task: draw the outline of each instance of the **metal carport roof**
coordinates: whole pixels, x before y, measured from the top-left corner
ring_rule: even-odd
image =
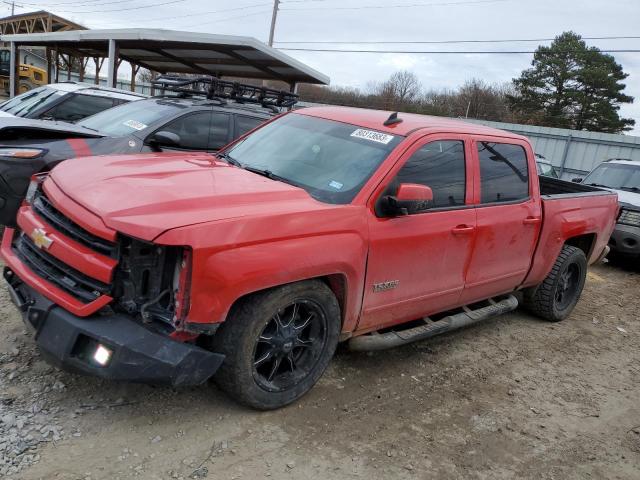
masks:
[[[100,30],[83,30],[48,33],[40,33],[2,36],[1,40],[12,44],[15,53],[20,46],[37,46],[46,47],[76,57],[108,57],[110,61],[110,82],[114,81],[116,71],[114,67],[116,58],[162,73],[192,73],[285,81],[290,84],[300,83],[329,84],[329,77],[277,50],[251,37],[199,33],[157,29],[104,29]]]

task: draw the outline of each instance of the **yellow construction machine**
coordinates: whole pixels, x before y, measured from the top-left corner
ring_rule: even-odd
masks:
[[[19,80],[16,94],[20,94],[37,87],[48,84],[47,71],[41,68],[26,64],[19,64]],[[8,93],[10,88],[10,52],[8,48],[0,48],[0,93],[4,92]]]

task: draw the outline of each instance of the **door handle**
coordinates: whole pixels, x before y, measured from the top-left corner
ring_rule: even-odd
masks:
[[[523,224],[526,225],[535,225],[540,223],[541,222],[541,218],[539,217],[527,217],[523,220]]]
[[[464,225],[459,225],[453,228],[451,231],[454,235],[462,235],[471,234],[475,229],[475,227],[466,225],[462,224]]]

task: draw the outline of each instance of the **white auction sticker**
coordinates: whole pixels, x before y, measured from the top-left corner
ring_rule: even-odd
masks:
[[[133,120],[128,120],[122,123],[124,124],[124,125],[139,131],[144,129],[148,126],[140,122]]]
[[[364,139],[384,144],[388,144],[395,136],[382,133],[375,131],[363,129],[357,129],[350,135],[353,137]]]

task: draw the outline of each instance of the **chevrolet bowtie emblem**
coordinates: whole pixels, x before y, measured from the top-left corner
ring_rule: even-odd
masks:
[[[45,250],[49,248],[53,242],[53,240],[47,236],[45,231],[40,228],[36,228],[31,232],[30,236],[32,240],[37,247],[41,249],[45,249]]]

